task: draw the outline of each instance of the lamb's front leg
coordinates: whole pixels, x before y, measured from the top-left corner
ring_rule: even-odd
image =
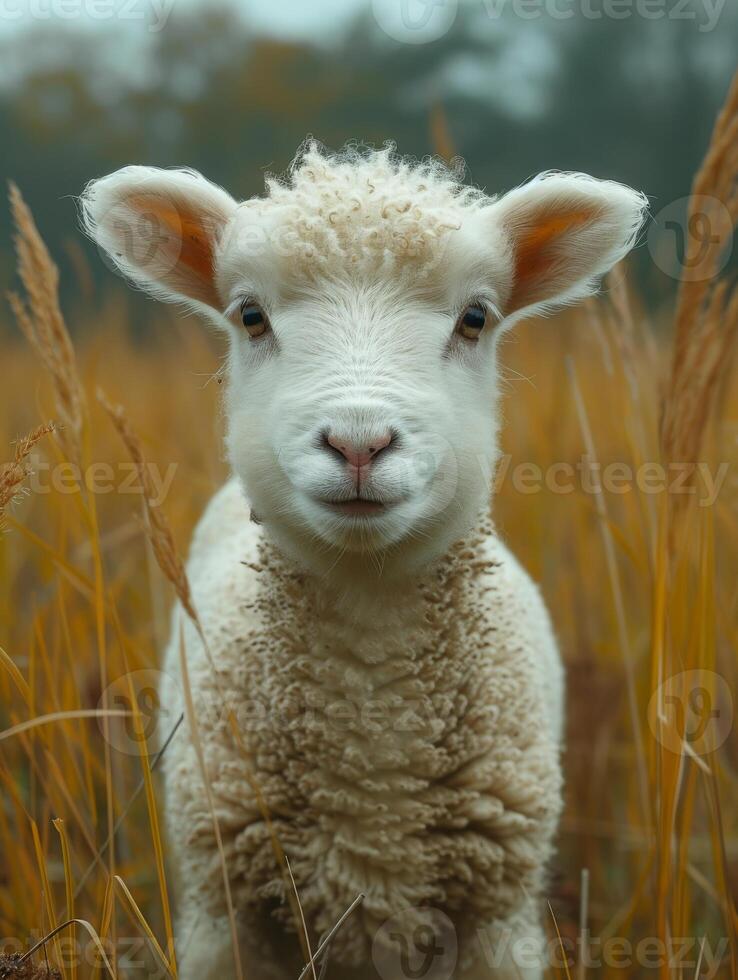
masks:
[[[217,846],[204,790],[197,792],[199,780],[193,753],[185,752],[183,758],[190,780],[177,779],[176,769],[168,774],[167,791],[167,811],[173,879],[176,883],[176,911],[175,942],[179,980],[238,980],[232,927],[227,908],[221,858]],[[267,938],[268,927],[244,892],[244,884],[239,874],[244,862],[236,841],[247,823],[239,824],[228,811],[226,800],[216,795],[215,803],[229,874],[238,953],[245,980],[294,980],[294,950],[288,944],[283,948],[284,957],[278,958]]]
[[[526,903],[517,913],[502,921],[497,921],[478,930],[473,942],[474,959],[471,965],[461,971],[455,980],[541,980],[546,968],[546,938],[534,903]]]
[[[178,977],[182,980],[229,980],[238,977],[230,921],[226,914],[212,915],[203,910],[200,898],[195,892],[188,892],[181,898],[178,916],[177,935]],[[237,920],[238,949],[242,976],[248,980],[294,980],[293,971],[266,956],[262,950],[257,951],[248,941],[248,924]]]
[[[175,943],[180,980],[238,980],[231,923],[227,911],[222,860],[213,830],[213,818],[196,753],[184,730],[181,739],[172,743],[164,759],[169,857],[176,898]],[[272,958],[264,933],[264,923],[255,911],[254,892],[248,888],[243,877],[244,870],[254,863],[251,850],[243,845],[243,835],[260,826],[255,805],[238,789],[247,783],[239,777],[244,762],[235,751],[229,751],[225,732],[221,740],[213,740],[205,722],[201,729],[206,767],[229,875],[242,976],[248,980],[287,980],[294,973]],[[285,955],[284,962],[292,965],[292,959]],[[201,721],[208,715],[202,710]]]
[[[235,961],[228,916],[212,917],[198,908],[197,897],[191,893],[182,903],[178,914],[177,937],[176,944],[178,963],[178,976],[184,980],[214,980],[236,975]]]

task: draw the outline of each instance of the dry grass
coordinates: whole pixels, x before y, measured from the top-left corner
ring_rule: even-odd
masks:
[[[33,218],[17,187],[10,184],[10,206],[16,230],[15,239],[18,273],[26,294],[24,299],[16,293],[10,293],[8,298],[18,325],[46,368],[52,380],[59,428],[58,433],[67,458],[80,463],[82,450],[81,446],[84,397],[77,374],[74,352],[59,304],[58,295],[58,272],[35,225]]]
[[[13,460],[0,466],[0,531],[3,526],[3,520],[6,509],[12,504],[17,502],[23,487],[24,482],[30,473],[30,465],[28,459],[35,447],[44,436],[54,431],[53,423],[47,423],[39,426],[30,433],[17,441]]]
[[[698,670],[705,697],[692,708],[731,712],[720,677],[735,690],[738,643],[738,489],[731,471],[712,506],[696,505],[708,489],[701,469],[688,475],[694,495],[652,492],[644,484],[593,492],[605,466],[700,463],[737,464],[738,402],[731,355],[738,319],[738,301],[720,278],[683,285],[673,325],[649,323],[619,268],[600,301],[548,323],[524,324],[507,346],[506,452],[495,506],[499,528],[542,587],[553,615],[568,668],[567,803],[551,891],[551,935],[566,944],[584,926],[593,937],[706,939],[713,953],[721,936],[732,940],[715,966],[717,976],[735,978],[738,872],[738,744],[733,723],[721,744],[688,740],[669,695],[689,706],[690,689],[662,687],[667,678]],[[54,964],[63,940],[99,937],[116,972],[134,936],[144,944],[133,957],[175,976],[166,866],[149,748],[156,718],[146,690],[128,680],[157,667],[173,590],[189,595],[179,559],[198,514],[224,476],[216,383],[218,351],[198,325],[163,314],[144,342],[130,339],[124,290],[112,290],[79,327],[75,353],[56,302],[55,271],[19,194],[12,192],[24,297],[11,303],[32,350],[6,331],[2,357],[14,366],[3,382],[0,442],[13,462],[0,471],[0,495],[8,529],[0,540],[0,937],[18,937],[17,949],[74,918],[44,950]],[[695,192],[721,198],[736,221],[738,86],[731,94]],[[577,966],[571,976],[654,975],[654,969]],[[131,421],[112,408],[118,431],[92,394],[100,387],[125,405]],[[97,971],[90,955],[63,975],[83,980],[105,966],[93,940]],[[152,506],[170,464],[177,470],[163,505]],[[61,440],[43,440],[42,418],[57,419]],[[665,966],[659,976],[694,977],[695,967]],[[563,464],[573,467],[572,489],[559,493]],[[543,485],[535,490],[536,473],[519,464],[539,466]],[[163,718],[158,736],[176,720]],[[33,434],[11,448],[19,432]],[[134,482],[146,492],[125,492]]]
[[[717,121],[708,153],[694,181],[688,222],[695,222],[707,232],[687,236],[685,263],[691,274],[681,283],[675,319],[672,364],[662,423],[662,446],[665,459],[694,462],[698,459],[706,424],[720,388],[720,376],[733,351],[738,322],[738,292],[727,278],[719,276],[722,256],[732,247],[732,238],[725,234],[738,223],[738,79],[737,73]]]

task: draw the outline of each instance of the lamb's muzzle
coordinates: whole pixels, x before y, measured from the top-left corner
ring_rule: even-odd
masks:
[[[497,537],[488,517],[491,479],[498,455],[498,351],[500,339],[519,317],[578,300],[633,246],[644,215],[645,198],[622,185],[575,174],[546,174],[496,200],[468,186],[439,163],[412,164],[387,150],[328,154],[308,143],[283,181],[268,180],[266,195],[240,204],[196,173],[132,166],[89,185],[81,201],[85,227],[127,277],[165,299],[186,302],[227,333],[228,342],[227,451],[236,477],[214,498],[194,536],[189,567],[193,593],[217,671],[189,623],[176,609],[161,701],[171,713],[181,711],[180,638],[182,634],[248,977],[297,977],[302,959],[283,877],[272,847],[272,830],[289,856],[312,937],[328,931],[360,891],[366,897],[330,944],[333,977],[404,977],[396,936],[410,944],[420,922],[442,923],[437,976],[541,976],[542,963],[516,963],[516,939],[542,936],[539,907],[560,806],[563,677],[551,625],[537,589]],[[179,961],[183,980],[234,975],[223,884],[208,805],[189,735],[183,732],[164,755],[167,818],[179,881]],[[222,699],[225,690],[241,733],[237,744]]]

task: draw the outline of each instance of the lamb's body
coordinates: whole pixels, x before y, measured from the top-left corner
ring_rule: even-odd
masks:
[[[514,935],[537,936],[539,916],[533,907],[539,897],[560,804],[559,744],[562,713],[562,672],[548,616],[536,588],[487,523],[417,579],[359,600],[349,587],[342,598],[279,556],[249,517],[249,508],[235,479],[214,497],[194,537],[189,568],[194,597],[217,668],[217,681],[198,637],[182,614],[189,672],[245,950],[247,976],[295,977],[301,958],[297,938],[281,942],[268,920],[274,914],[294,932],[294,924],[269,832],[253,788],[255,782],[263,794],[278,839],[288,854],[312,937],[319,938],[362,891],[367,898],[341,930],[331,952],[332,976],[355,975],[339,968],[360,966],[371,976],[372,954],[382,957],[377,931],[388,918],[411,906],[441,909],[458,932],[460,964],[483,949],[474,934],[494,922],[514,925]],[[178,853],[181,912],[180,956],[187,978],[233,975],[221,866],[202,780],[188,734],[181,732],[164,756],[170,838]],[[178,624],[165,663],[164,705],[175,715],[181,709]],[[236,715],[246,752],[237,747],[229,727],[224,692]]]
[[[313,941],[332,926],[360,891],[366,897],[331,944],[331,975],[399,980],[413,974],[401,950],[417,922],[406,909],[437,909],[439,934],[426,938],[425,980],[506,974],[540,976],[540,965],[531,965],[531,942],[541,935],[539,902],[560,804],[561,670],[549,621],[537,590],[495,535],[486,513],[498,450],[498,340],[519,316],[584,297],[634,244],[646,200],[625,186],[580,175],[546,175],[497,199],[488,198],[438,163],[415,164],[386,151],[327,154],[311,143],[298,157],[286,181],[268,180],[266,195],[240,204],[197,174],[132,166],[90,185],[83,200],[86,228],[126,275],[163,297],[192,303],[230,336],[226,404],[228,459],[264,524],[258,529],[235,482],[216,496],[195,537],[190,566],[193,594],[213,663],[188,619],[178,614],[167,659],[163,701],[173,717],[182,709],[176,690],[183,632],[193,698],[249,979],[294,977],[301,957],[285,885],[270,833],[287,852]],[[180,976],[185,980],[229,980],[234,974],[221,868],[205,785],[189,732],[181,731],[164,756],[170,836],[180,883]]]

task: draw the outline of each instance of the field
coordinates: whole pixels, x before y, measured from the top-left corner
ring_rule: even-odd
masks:
[[[733,715],[738,663],[738,391],[734,349],[738,302],[718,274],[685,277],[675,309],[651,319],[637,296],[627,266],[612,273],[601,297],[578,310],[521,326],[505,347],[504,459],[492,490],[497,527],[544,590],[567,665],[566,810],[551,878],[549,928],[557,958],[551,976],[737,977],[738,813],[738,746]],[[160,523],[164,518],[182,555],[197,515],[224,477],[218,370],[223,351],[199,324],[162,312],[145,339],[133,339],[123,285],[89,295],[81,267],[73,351],[56,308],[53,275],[27,214],[16,197],[23,299],[12,302],[29,341],[9,311],[3,330],[0,453],[17,464],[0,471],[0,501],[5,511],[0,553],[0,937],[7,951],[23,951],[66,920],[77,919],[34,955],[35,964],[60,963],[71,980],[109,969],[175,975],[166,853],[148,744],[172,719],[158,719],[151,697],[178,570]],[[694,192],[719,199],[738,220],[738,87],[733,89]],[[150,486],[147,491],[97,391],[124,410],[143,447]],[[40,434],[25,459],[17,439],[53,419],[57,432]],[[703,268],[718,270],[720,246],[708,243]]]

